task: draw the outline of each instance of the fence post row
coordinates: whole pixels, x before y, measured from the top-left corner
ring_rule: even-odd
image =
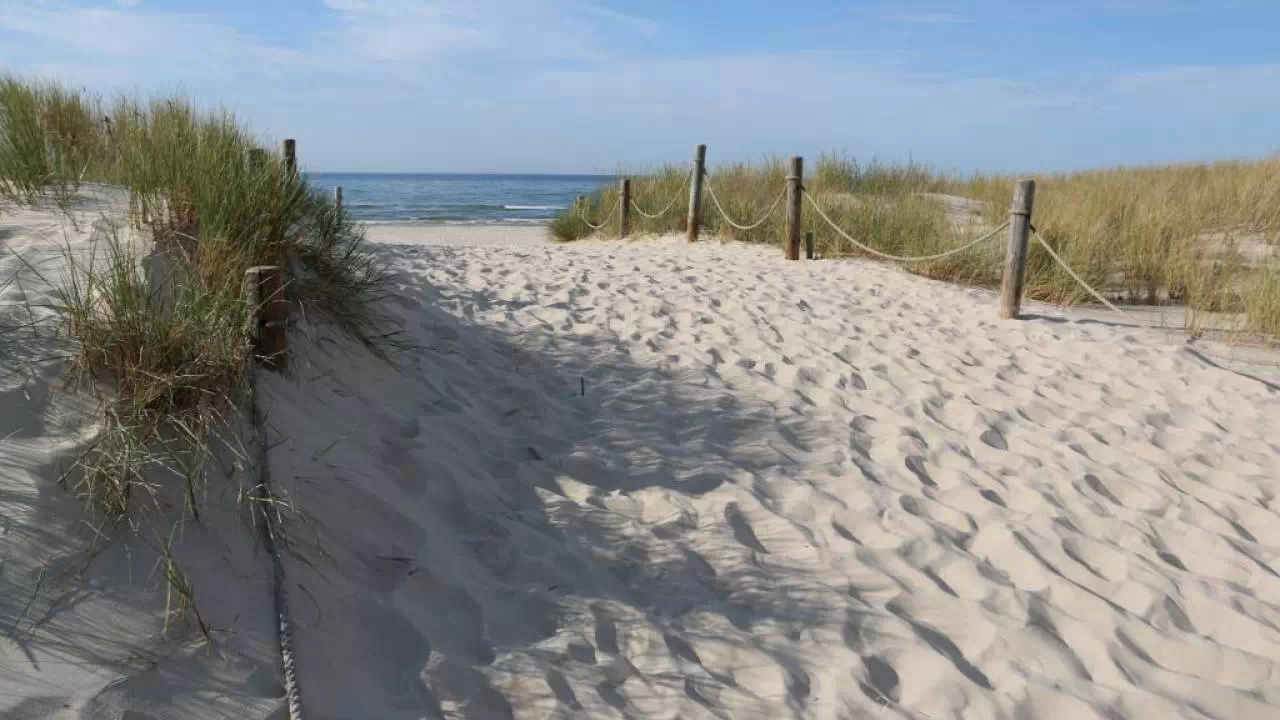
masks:
[[[1025,281],[1025,272],[1035,188],[1035,180],[1021,180],[1016,187],[1010,212],[1009,236],[1006,261],[1003,275],[1000,302],[1000,319],[1018,318]]]
[[[785,257],[789,260],[799,260],[801,214],[803,163],[802,157],[797,156],[790,159],[790,173],[786,178],[787,184],[786,236]]]
[[[690,185],[690,194],[687,221],[687,238],[689,242],[696,242],[699,235],[701,215],[701,199],[705,172],[706,144],[698,144],[695,149],[693,174]]]
[[[246,271],[242,292],[250,313],[250,330],[252,335],[254,355],[266,369],[281,372],[287,368],[287,330],[288,304],[284,291],[284,276],[281,268],[277,266],[254,266]]]
[[[291,175],[295,173],[297,168],[296,155],[296,139],[285,139],[282,143],[282,151],[283,159],[286,171]]]
[[[629,178],[625,178],[620,181],[620,187],[619,200],[620,204],[619,211],[619,228],[620,238],[626,238],[629,231],[629,208],[631,196],[631,182]]]

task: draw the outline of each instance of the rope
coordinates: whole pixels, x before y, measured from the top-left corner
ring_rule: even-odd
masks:
[[[826,214],[808,192],[803,194],[819,215],[838,233],[855,246],[869,253],[889,260],[909,262],[934,260],[943,258],[963,252],[991,238],[1008,227],[1008,221],[986,234],[967,244],[935,255],[912,257],[891,255],[872,248],[856,240],[839,228],[831,218]]]
[[[774,202],[762,217],[755,223],[748,225],[742,225],[737,223],[732,220],[724,209],[714,191],[712,184],[708,181],[706,184],[706,188],[715,206],[727,224],[737,229],[744,231],[752,230],[763,224],[772,214],[786,194],[787,190],[785,186]]]
[[[638,206],[634,199],[631,199],[631,207],[644,217],[651,219],[656,219],[661,217],[667,213],[676,203],[681,197],[693,173],[692,168],[685,176],[680,187],[666,207],[662,210],[655,214],[650,214],[646,212]]]
[[[594,224],[587,220],[586,215],[580,215],[585,223],[594,230],[602,230],[609,222],[618,209],[618,205],[614,204],[612,209],[608,216],[603,219],[599,225]]]
[[[1054,251],[1033,226],[1032,233],[1035,238],[1046,251],[1061,267],[1066,273],[1094,297],[1107,307],[1127,319],[1144,324],[1118,308],[1088,284],[1066,264],[1064,260]]]
[[[274,497],[271,491],[266,417],[265,412],[258,404],[257,371],[250,367],[250,407],[257,434],[260,481],[257,488],[259,500],[262,504],[264,518],[263,539],[272,561],[275,606],[286,701],[289,720],[303,720],[299,685],[292,634],[292,626],[288,609],[287,592],[282,559],[280,551],[278,520],[275,516]]]

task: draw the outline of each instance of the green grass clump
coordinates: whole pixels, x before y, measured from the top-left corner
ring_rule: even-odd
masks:
[[[109,516],[127,514],[137,491],[162,492],[155,479],[162,469],[184,479],[191,512],[211,440],[242,396],[251,359],[249,313],[240,289],[246,269],[258,265],[279,265],[291,270],[289,295],[305,313],[331,317],[366,343],[378,348],[386,338],[371,305],[380,293],[382,273],[361,250],[362,231],[347,215],[310,186],[225,112],[200,110],[182,96],[144,102],[125,97],[108,104],[86,94],[0,76],[0,199],[29,204],[46,197],[69,199],[86,180],[122,186],[130,196],[128,218],[107,218],[112,228],[87,258],[67,248],[70,270],[60,288],[60,310],[68,334],[77,341],[80,376],[109,384],[113,391],[96,448],[80,461],[78,488]],[[148,273],[139,246],[146,246],[154,270]]]

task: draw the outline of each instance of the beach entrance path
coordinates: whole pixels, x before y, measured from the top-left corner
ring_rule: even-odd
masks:
[[[304,699],[316,718],[726,718],[1265,718],[1280,715],[1280,396],[1275,387],[1211,365],[1180,337],[1097,322],[998,321],[995,294],[922,280],[898,269],[859,262],[782,263],[775,248],[656,240],[513,247],[380,245],[375,251],[396,270],[387,305],[411,345],[390,365],[320,324],[305,325],[290,377],[263,377],[261,392],[271,422],[271,475],[296,508],[287,561]]]

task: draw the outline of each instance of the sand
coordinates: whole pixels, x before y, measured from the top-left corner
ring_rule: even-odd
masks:
[[[314,317],[295,326],[292,373],[261,380],[271,429],[270,471],[295,508],[286,560],[304,700],[310,718],[1158,718],[1271,718],[1280,711],[1280,387],[1226,368],[1178,335],[1038,312],[1034,320],[998,321],[994,294],[922,280],[890,267],[854,261],[785,264],[773,248],[664,239],[548,245],[532,231],[486,230],[442,241],[432,230],[371,229],[372,249],[395,270],[387,311],[414,347],[385,362]],[[240,658],[240,680],[197,651],[152,668],[94,666],[86,650],[101,634],[146,645],[151,637],[120,624],[84,636],[65,626],[57,647],[83,663],[59,676],[5,663],[0,713],[53,694],[83,704],[125,682],[134,692],[111,695],[132,717],[279,717],[278,675]],[[33,521],[11,509],[18,490],[60,500],[51,517],[70,528],[77,520],[44,467],[79,435],[46,427],[27,432],[24,448],[42,458],[13,472],[6,457],[0,494],[11,533],[0,540],[31,577],[36,548],[8,540]],[[218,566],[246,556],[200,537],[183,549],[208,589]],[[240,610],[256,617],[270,606],[267,591],[250,582]],[[155,607],[117,593],[117,610],[140,624]],[[91,566],[101,581],[124,586],[119,561]],[[189,702],[213,696],[244,705],[224,715]],[[68,601],[59,617],[93,621],[92,608]],[[56,640],[43,625],[28,652]],[[247,659],[254,644],[243,637],[232,651]],[[4,411],[33,402],[10,392]]]

